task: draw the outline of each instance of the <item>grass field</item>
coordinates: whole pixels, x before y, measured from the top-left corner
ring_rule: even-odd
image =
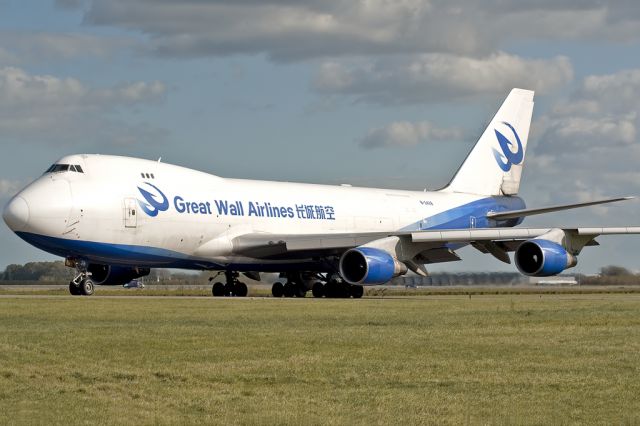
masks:
[[[140,423],[287,424],[514,424],[638,424],[640,415],[640,294],[578,295],[441,296],[418,298],[344,300],[308,299],[120,298],[90,297],[0,298],[0,424]]]
[[[524,285],[509,286],[487,285],[475,285],[471,286],[427,286],[411,288],[406,288],[402,286],[377,286],[365,287],[365,296],[376,298],[399,296],[472,295],[520,295],[533,294],[537,295],[572,294],[640,294],[640,285],[573,286],[546,286]],[[207,285],[190,285],[180,286],[148,285],[143,289],[126,289],[120,286],[97,286],[95,295],[102,296],[204,296],[211,297],[211,287]],[[0,295],[41,295],[60,296],[69,295],[68,284],[44,285],[0,285]],[[271,285],[249,285],[249,296],[258,297],[271,297]],[[311,292],[307,292],[307,297],[312,297]]]

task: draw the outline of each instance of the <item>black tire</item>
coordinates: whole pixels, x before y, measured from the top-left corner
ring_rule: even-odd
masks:
[[[284,293],[284,287],[282,283],[280,282],[275,282],[272,286],[272,296],[278,298],[283,297]]]
[[[357,285],[351,285],[350,288],[350,295],[355,299],[363,298],[362,297],[364,293],[364,289],[363,286]]]
[[[315,282],[312,287],[312,294],[314,298],[321,298],[323,297],[325,292],[324,289],[324,284],[320,282]]]
[[[235,285],[235,289],[234,290],[235,296],[240,297],[246,297],[248,293],[248,289],[246,284],[241,282],[237,282]]]
[[[350,289],[351,285],[346,283],[340,283],[338,287],[338,297],[341,298],[350,298],[351,294]]]
[[[332,280],[330,280],[324,287],[324,296],[327,298],[333,298],[337,297],[338,289],[338,285],[339,285],[336,281]]]
[[[294,296],[295,291],[295,287],[294,286],[291,282],[287,282],[284,286],[284,293],[283,291],[284,296],[289,298]]]
[[[220,297],[224,296],[225,292],[225,288],[224,284],[220,282],[217,282],[213,284],[212,289],[212,295],[215,297]]]
[[[69,290],[70,294],[76,296],[80,295],[79,287],[72,281],[69,284]]]
[[[85,296],[90,296],[94,294],[94,284],[92,280],[87,278],[87,279],[82,280],[79,287],[79,294]]]
[[[233,284],[228,283],[224,285],[224,296],[228,296],[226,297],[232,296],[234,295],[235,285]]]

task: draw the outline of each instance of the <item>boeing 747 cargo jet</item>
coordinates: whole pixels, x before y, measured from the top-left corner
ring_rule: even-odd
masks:
[[[596,228],[517,228],[526,216],[622,200],[615,198],[586,203],[527,209],[518,194],[534,103],[532,90],[513,89],[448,185],[439,191],[427,192],[230,179],[164,163],[133,158],[98,155],[72,155],[63,157],[8,202],[2,214],[6,223],[19,237],[36,247],[66,259],[66,264],[78,271],[68,287],[72,295],[92,295],[95,285],[119,285],[148,274],[151,268],[178,268],[224,272],[226,281],[212,284],[213,296],[246,296],[248,287],[240,281],[240,273],[259,280],[260,272],[279,272],[287,281],[274,283],[271,291],[275,297],[304,296],[309,289],[315,297],[362,297],[363,286],[382,284],[409,271],[427,276],[426,264],[461,260],[455,250],[467,245],[509,264],[511,251],[519,272],[532,276],[552,276],[576,265],[579,253],[586,246],[597,245],[597,235],[640,233],[640,227]]]

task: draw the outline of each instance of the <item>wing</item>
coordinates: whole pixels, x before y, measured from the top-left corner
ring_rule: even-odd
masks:
[[[514,250],[524,241],[546,235],[556,230],[573,239],[578,251],[586,245],[597,245],[594,239],[600,235],[629,234],[640,234],[640,227],[612,227],[603,228],[485,228],[458,230],[430,230],[407,232],[336,233],[304,235],[255,233],[239,235],[231,240],[234,254],[248,257],[269,259],[290,258],[305,258],[317,256],[338,256],[348,249],[364,245],[375,245],[390,238],[395,239],[403,246],[402,253],[406,253],[403,260],[415,259],[421,263],[433,263],[460,260],[454,250],[464,245],[471,245],[483,253],[489,253],[503,262],[510,263],[507,253]]]

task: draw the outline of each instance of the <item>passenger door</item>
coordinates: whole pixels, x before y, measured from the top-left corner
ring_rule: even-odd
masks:
[[[124,201],[124,208],[123,212],[124,214],[124,220],[125,228],[137,228],[137,200],[134,198],[125,198]]]

